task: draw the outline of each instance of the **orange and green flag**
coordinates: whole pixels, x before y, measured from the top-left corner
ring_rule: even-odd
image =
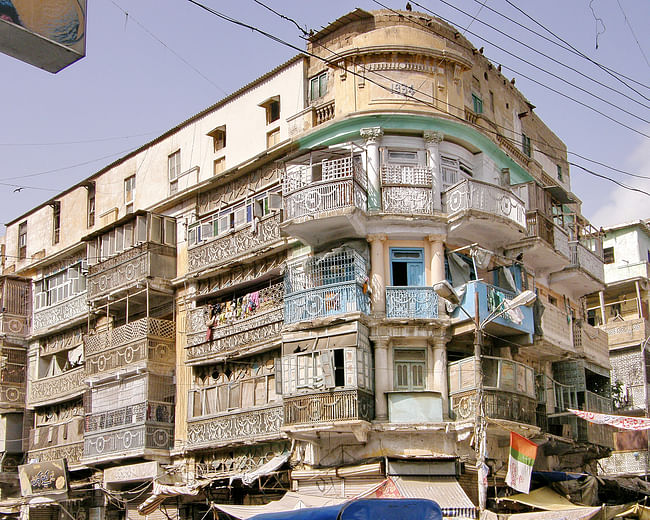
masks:
[[[532,473],[538,446],[534,443],[524,437],[513,432],[510,432],[510,449],[508,469],[506,477],[506,484],[518,491],[524,493],[529,492]]]

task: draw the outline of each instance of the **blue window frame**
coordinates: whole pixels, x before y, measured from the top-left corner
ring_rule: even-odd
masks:
[[[391,286],[425,286],[424,256],[424,252],[423,248],[390,248],[391,282]]]

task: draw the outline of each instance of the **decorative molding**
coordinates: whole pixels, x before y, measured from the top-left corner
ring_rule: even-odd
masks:
[[[424,131],[423,136],[424,140],[427,145],[437,145],[444,140],[445,136],[443,132],[437,131]]]
[[[84,445],[82,441],[74,444],[56,446],[52,446],[45,449],[35,450],[30,450],[27,457],[29,461],[40,462],[46,462],[61,459],[66,459],[69,466],[79,465],[83,454]]]
[[[86,293],[82,293],[70,299],[53,306],[43,309],[34,312],[33,319],[33,329],[34,333],[40,332],[44,330],[75,318],[80,318],[87,315],[88,310],[86,297]]]
[[[365,139],[367,144],[373,144],[377,143],[384,133],[382,127],[371,127],[367,128],[360,128],[360,136]]]
[[[83,458],[93,458],[105,456],[110,458],[113,454],[145,449],[168,450],[173,446],[174,430],[173,426],[151,425],[144,425],[138,426],[128,425],[127,427],[114,431],[95,434],[96,433],[87,434],[84,439]]]
[[[79,394],[87,388],[84,381],[86,375],[84,367],[80,367],[61,374],[32,381],[30,382],[29,397],[29,404],[34,405],[75,394]]]
[[[173,341],[154,339],[140,339],[128,345],[102,352],[91,356],[87,356],[86,361],[86,368],[88,376],[100,373],[107,372],[128,366],[139,361],[145,361],[173,366],[175,359],[175,345]]]

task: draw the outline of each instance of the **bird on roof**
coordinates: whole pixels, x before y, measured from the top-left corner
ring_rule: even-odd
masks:
[[[406,4],[406,10],[410,12],[411,10],[412,12],[412,7],[410,3],[408,1]]]

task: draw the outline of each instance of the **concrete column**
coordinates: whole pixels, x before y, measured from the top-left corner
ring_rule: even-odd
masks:
[[[375,380],[375,419],[378,421],[388,421],[388,416],[387,397],[386,393],[391,389],[391,372],[388,365],[388,351],[390,342],[390,338],[385,336],[371,338],[374,344],[374,354],[375,364],[374,368]]]
[[[604,292],[603,291],[599,291],[599,302],[601,314],[602,321],[602,325],[606,325],[607,321],[605,310],[604,296]]]
[[[440,167],[440,162],[439,145],[444,139],[444,134],[437,131],[425,131],[423,135],[427,152],[427,165],[433,169],[433,184],[432,189],[433,207],[437,212],[442,210],[441,194],[442,186],[442,181]]]
[[[448,339],[446,336],[436,334],[433,338],[433,378],[432,391],[440,392],[442,399],[443,420],[449,420],[449,397],[447,371],[447,359],[446,346]]]
[[[385,317],[386,311],[385,278],[384,243],[387,237],[381,233],[374,235],[370,235],[366,238],[370,244],[370,261],[371,259],[370,274],[371,306],[372,314],[379,317]]]
[[[368,198],[368,210],[381,210],[381,188],[379,142],[384,130],[380,127],[373,127],[369,128],[362,128],[360,131],[360,136],[366,140],[366,144],[367,164],[366,164],[368,183],[368,188],[367,192]]]

